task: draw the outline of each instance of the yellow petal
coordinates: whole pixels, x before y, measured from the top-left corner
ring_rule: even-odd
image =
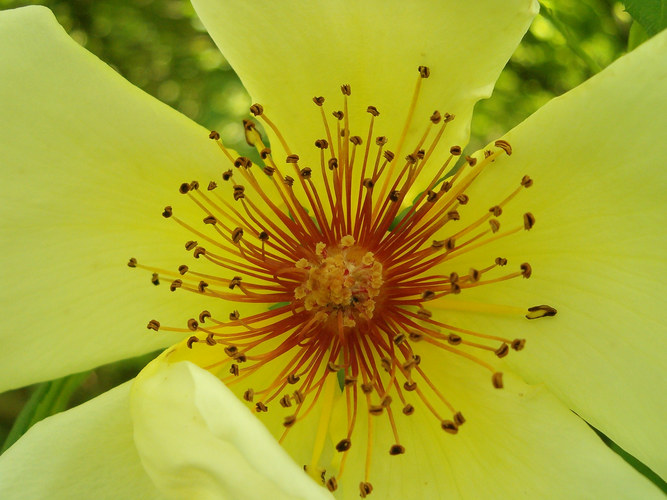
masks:
[[[163,498],[144,471],[133,442],[133,432],[129,406],[130,383],[126,383],[80,406],[37,423],[16,443],[0,457],[0,497],[6,500],[59,499],[107,499],[130,498],[153,499]]]
[[[422,133],[434,109],[456,115],[442,143],[464,145],[468,139],[471,114],[474,102],[490,95],[495,81],[537,12],[537,2],[522,0],[507,2],[394,2],[372,1],[351,4],[340,0],[316,3],[290,2],[265,2],[261,5],[210,0],[193,0],[194,6],[213,38],[239,75],[253,98],[265,106],[266,113],[277,124],[293,152],[301,156],[305,165],[320,164],[313,142],[325,136],[320,111],[312,102],[313,96],[324,96],[326,115],[343,108],[340,85],[351,84],[349,117],[353,134],[366,138],[369,117],[366,106],[375,105],[380,111],[375,134],[390,137],[387,147],[401,158],[414,147],[416,136]],[[432,75],[424,81],[409,138],[399,150],[399,137],[405,121],[420,65],[429,66]],[[278,141],[272,140],[272,148],[279,148]]]
[[[528,280],[517,280],[460,294],[461,300],[489,301],[523,307],[546,303],[558,309],[558,316],[530,322],[501,320],[472,314],[456,314],[463,326],[529,339],[525,352],[509,358],[509,363],[530,382],[542,382],[573,410],[659,474],[667,478],[667,456],[664,451],[667,442],[664,358],[667,351],[666,326],[663,311],[666,292],[667,204],[667,172],[664,167],[664,141],[667,128],[667,101],[665,92],[667,33],[662,33],[567,95],[553,101],[506,136],[515,153],[491,166],[469,192],[471,201],[478,200],[483,211],[499,201],[499,197],[514,189],[522,175],[529,174],[536,183],[508,207],[499,220],[508,228],[521,223],[521,214],[529,209],[537,218],[534,229],[453,261],[453,268],[491,263],[495,256],[507,257],[513,266],[530,261],[534,275]]]
[[[314,482],[294,463],[266,429],[216,377],[188,362],[170,363],[160,357],[149,365],[137,378],[133,387],[131,401],[136,444],[146,469],[160,490],[171,498],[314,499],[332,498],[328,491]]]
[[[173,205],[176,214],[186,198],[178,193],[178,185],[198,174],[217,179],[221,163],[221,153],[207,137],[208,132],[131,85],[69,38],[48,11],[40,6],[0,12],[0,101],[2,105],[0,148],[2,152],[0,224],[3,237],[3,284],[0,294],[2,313],[0,332],[0,391],[81,370],[169,345],[180,337],[146,330],[146,323],[153,318],[180,325],[203,304],[191,308],[183,293],[176,301],[164,288],[150,285],[151,272],[125,266],[131,256],[146,264],[177,266],[186,256],[182,243],[193,238],[159,215],[165,205]],[[197,213],[195,223],[203,217]]]
[[[441,429],[440,423],[418,399],[415,392],[406,393],[407,400],[415,406],[415,413],[406,417],[400,410],[400,401],[392,402],[400,443],[406,449],[403,455],[389,456],[389,448],[396,442],[385,414],[372,417],[374,432],[370,481],[373,486],[372,497],[387,499],[424,498],[471,499],[544,498],[554,499],[577,498],[662,498],[661,492],[604,445],[588,426],[542,386],[530,386],[506,372],[503,390],[493,389],[488,373],[458,357],[437,352],[420,344],[418,350],[422,360],[420,365],[444,395],[467,420],[454,436]],[[354,434],[338,497],[351,500],[358,497],[358,484],[363,476],[365,464],[366,408],[362,402],[358,429]],[[415,375],[418,386],[429,396],[428,385]],[[437,408],[443,405],[432,395],[429,401]],[[443,413],[442,418],[450,419],[451,415]]]

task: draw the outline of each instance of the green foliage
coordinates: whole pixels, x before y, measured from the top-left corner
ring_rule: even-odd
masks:
[[[666,0],[624,0],[623,2],[627,10],[632,16],[645,30],[648,36],[650,37],[662,31],[667,25],[667,4]]]

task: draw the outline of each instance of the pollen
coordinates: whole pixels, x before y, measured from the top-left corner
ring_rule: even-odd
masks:
[[[291,433],[311,432],[312,458],[303,467],[314,479],[333,492],[344,480],[358,485],[361,498],[374,492],[372,477],[383,464],[374,464],[372,449],[382,450],[387,461],[419,453],[400,438],[415,411],[429,413],[441,439],[458,439],[465,431],[464,422],[476,419],[466,411],[465,401],[449,401],[447,381],[428,373],[422,358],[443,364],[454,355],[485,374],[489,392],[504,389],[502,359],[524,350],[527,340],[467,329],[448,321],[447,309],[465,310],[469,314],[511,314],[520,322],[556,316],[556,309],[550,305],[512,304],[505,305],[452,301],[474,288],[503,286],[504,281],[529,279],[535,273],[529,262],[511,262],[494,251],[495,242],[538,229],[539,219],[520,198],[537,180],[525,173],[510,192],[495,193],[492,200],[476,200],[468,188],[501,156],[511,156],[514,148],[502,138],[480,154],[465,155],[461,146],[448,144],[444,158],[435,153],[455,115],[438,111],[423,117],[415,116],[422,85],[426,85],[432,70],[421,65],[400,137],[394,138],[376,134],[384,115],[373,103],[359,103],[367,111],[365,123],[352,123],[349,112],[355,89],[344,83],[333,111],[324,96],[304,100],[321,119],[322,127],[312,139],[309,157],[320,161],[307,165],[270,117],[271,109],[258,103],[249,112],[272,136],[271,146],[250,118],[243,122],[247,143],[256,149],[260,164],[225,147],[216,131],[208,136],[221,153],[222,166],[218,179],[185,182],[175,187],[175,196],[185,197],[199,215],[185,218],[172,204],[155,212],[183,230],[187,263],[176,262],[173,269],[158,268],[131,258],[126,265],[149,272],[150,282],[175,294],[190,293],[216,300],[217,306],[194,312],[182,325],[165,325],[153,318],[146,325],[155,332],[179,332],[184,336],[183,347],[199,365],[215,374],[258,414],[282,412],[282,443]],[[391,430],[392,440],[379,442],[373,431],[375,420],[383,418]],[[359,453],[366,465],[360,470],[346,470],[349,453]],[[458,258],[481,248],[479,262],[463,267]],[[519,204],[523,215],[514,220],[504,215],[509,204]],[[334,423],[335,402],[344,402],[346,416]],[[423,132],[410,144],[408,131],[421,128]],[[240,314],[242,304],[254,305],[250,315]],[[313,425],[299,425],[316,414],[320,415]],[[469,207],[483,202],[482,210],[474,214]],[[365,432],[358,430],[360,419],[365,419]]]

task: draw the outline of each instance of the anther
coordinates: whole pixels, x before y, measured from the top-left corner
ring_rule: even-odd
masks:
[[[425,150],[423,149],[421,149],[417,151],[416,155],[418,159],[423,159],[425,156]]]
[[[336,490],[337,488],[337,482],[335,477],[333,476],[326,481],[326,486],[328,490],[332,492]]]
[[[267,159],[271,152],[270,148],[266,148],[265,146],[260,152],[260,156],[263,160]]]
[[[450,148],[450,154],[452,154],[454,156],[458,156],[462,154],[462,149],[460,146],[456,145]]]
[[[213,216],[208,216],[203,219],[204,224],[209,224],[214,225],[217,223],[217,219]]]
[[[292,373],[287,376],[287,382],[290,384],[296,384],[300,379],[300,377],[296,374]]]
[[[433,291],[429,290],[425,290],[422,294],[422,300],[424,301],[428,301],[434,299],[436,294]]]
[[[425,66],[419,66],[418,69],[421,78],[428,78],[430,75],[430,71],[429,67]]]
[[[187,325],[188,329],[192,331],[196,331],[198,328],[198,323],[194,318],[190,318],[189,320],[188,318]]]
[[[304,179],[310,179],[312,175],[312,171],[309,167],[305,167],[299,171],[299,175]]]
[[[496,205],[492,207],[488,210],[496,217],[499,217],[502,213],[502,209],[500,206]]]
[[[239,320],[240,316],[240,314],[238,310],[233,310],[229,315],[230,322],[231,321],[235,321]]]
[[[237,364],[233,363],[234,364],[231,364],[229,372],[234,376],[238,376],[239,374],[239,368]]]
[[[349,439],[345,438],[340,441],[336,444],[336,450],[339,452],[344,452],[350,449],[351,445],[351,441]]]
[[[496,233],[500,228],[500,222],[496,219],[491,219],[488,221],[490,226],[493,233]]]
[[[441,425],[442,429],[451,434],[455,434],[458,432],[458,428],[455,422],[450,420],[442,420]]]
[[[506,258],[498,257],[495,260],[495,264],[499,266],[505,266],[507,263],[508,262]]]
[[[385,159],[386,160],[390,162],[393,161],[393,160],[395,156],[393,152],[388,150],[386,150],[385,152],[384,150],[383,156]]]
[[[160,326],[160,322],[156,320],[150,320],[147,326],[147,330],[148,329],[156,331],[159,331]]]
[[[393,456],[399,455],[405,453],[405,448],[401,445],[399,444],[395,444],[391,446],[389,453]]]
[[[242,279],[242,277],[236,276],[230,281],[230,282],[228,286],[230,288],[229,289],[233,290],[236,286],[240,286]]]
[[[300,404],[305,400],[305,396],[303,394],[300,390],[295,390],[293,393],[293,398],[295,402],[295,403]]]
[[[163,210],[162,215],[164,218],[168,218],[172,216],[173,212],[173,210],[171,206],[167,206],[164,208],[164,212]]]
[[[233,196],[235,201],[237,201],[245,198],[245,194],[244,193],[245,189],[244,186],[240,185],[235,185],[234,187]]]
[[[458,345],[462,342],[462,338],[458,335],[451,332],[448,336],[448,343],[452,345]]]
[[[364,498],[372,492],[373,488],[370,482],[361,482],[359,486],[360,492],[360,498]]]
[[[408,416],[413,414],[414,413],[414,409],[413,405],[409,404],[406,404],[402,410],[403,413]]]
[[[455,119],[455,115],[449,113],[445,113],[444,116],[445,123],[449,122]]]
[[[410,154],[406,156],[405,159],[409,164],[414,164],[416,163],[418,159],[416,155],[414,154]]]
[[[283,180],[284,184],[290,187],[292,187],[294,183],[294,178],[288,175],[286,175]]]
[[[350,142],[355,145],[361,145],[363,141],[362,141],[361,137],[357,136],[353,136],[351,137],[350,138]]]
[[[368,189],[372,189],[374,187],[375,183],[369,178],[365,178],[362,183],[364,187]]]
[[[422,340],[423,340],[423,334],[419,332],[414,331],[410,331],[408,334],[410,340],[414,342],[418,342]]]
[[[210,285],[208,283],[204,281],[200,281],[198,284],[198,290],[200,293],[204,293],[206,288]]]
[[[532,213],[528,212],[523,215],[524,226],[525,230],[529,230],[533,228],[535,223],[535,218]]]
[[[151,283],[156,286],[157,286],[160,284],[159,277],[158,273],[152,273],[151,279]]]
[[[391,370],[391,366],[392,366],[391,360],[385,357],[382,357],[380,360],[381,365],[384,370],[388,372]]]
[[[182,280],[178,279],[177,279],[173,281],[170,286],[170,291],[174,291],[182,286]]]
[[[283,426],[287,428],[291,427],[296,421],[296,417],[293,415],[289,415],[285,417],[283,422]]]
[[[193,255],[193,257],[197,259],[201,256],[206,254],[206,252],[205,248],[199,246],[194,250]]]
[[[216,131],[211,131],[209,135],[209,138],[216,141],[220,139],[220,134]]]
[[[476,165],[477,161],[477,159],[475,158],[470,156],[466,156],[465,159],[468,164],[470,167],[474,167]]]
[[[521,350],[525,347],[526,339],[514,339],[511,344],[512,349],[516,351],[520,351]]]
[[[349,84],[346,84],[341,86],[341,90],[342,94],[346,96],[350,96],[351,94],[351,88]]]
[[[440,190],[441,192],[445,192],[445,193],[449,191],[453,185],[450,181],[446,181],[442,183]]]
[[[228,181],[233,175],[233,171],[230,169],[224,172],[223,171],[222,177],[223,181]]]
[[[378,110],[375,106],[368,106],[366,111],[372,115],[372,116],[376,117],[380,114]]]
[[[404,333],[400,333],[395,336],[394,336],[393,340],[394,344],[398,346],[399,345],[404,342],[406,337]]]
[[[384,407],[380,405],[370,405],[368,409],[369,413],[374,416],[378,416],[382,414],[384,409]]]
[[[255,404],[255,411],[259,413],[260,412],[266,412],[268,411],[268,407],[262,402],[260,401]]]
[[[269,236],[267,232],[263,231],[261,231],[258,236],[258,238],[262,241],[267,241],[269,240]]]
[[[503,373],[501,372],[497,372],[492,375],[492,383],[494,387],[495,388],[499,389],[504,387],[503,382]]]
[[[254,390],[251,388],[250,388],[246,390],[243,395],[243,399],[249,402],[252,402],[254,398]]]
[[[249,109],[251,113],[255,116],[261,116],[263,113],[263,107],[261,104],[255,103]]]
[[[365,394],[370,394],[373,390],[373,385],[369,383],[362,383],[361,386],[362,392]]]
[[[137,264],[137,259],[135,258],[130,258],[127,264],[129,268],[136,268]]]
[[[299,156],[296,154],[291,154],[286,157],[286,163],[291,164],[297,163],[299,160]]]
[[[472,282],[478,282],[481,276],[481,272],[479,270],[472,268],[469,271],[469,276]]]
[[[430,120],[433,124],[437,124],[442,120],[442,116],[439,111],[435,110],[432,115],[431,114]]]
[[[199,340],[196,336],[192,336],[188,338],[187,343],[187,347],[190,349],[192,349],[192,344],[198,342]]]
[[[533,180],[527,175],[525,175],[522,177],[521,184],[523,187],[528,188],[532,186],[533,184]]]
[[[414,391],[417,387],[417,383],[413,381],[412,382],[406,381],[403,386],[406,391],[410,392]]]
[[[190,191],[197,190],[199,189],[199,182],[195,180],[193,180],[188,186]]]
[[[528,319],[538,319],[538,318],[554,316],[557,314],[557,310],[549,305],[539,305],[528,308],[528,313],[524,316]]]
[[[382,400],[381,402],[381,406],[385,408],[389,407],[393,401],[390,395],[385,395]]]
[[[240,242],[243,237],[244,233],[244,230],[240,227],[236,227],[232,232],[231,236],[234,243],[237,244]]]
[[[332,361],[329,361],[327,365],[327,368],[330,372],[335,373],[344,368],[343,366],[337,364]]]
[[[460,411],[456,413],[455,413],[453,417],[454,423],[458,426],[459,426],[463,425],[466,421],[462,413]]]
[[[498,358],[502,358],[506,356],[509,352],[509,347],[506,343],[502,343],[500,347],[494,351],[496,355]]]
[[[337,158],[330,158],[328,161],[328,166],[329,170],[332,170],[338,167],[338,162]]]
[[[217,187],[217,183],[214,181],[210,181],[207,187],[208,192],[209,191],[213,190]]]
[[[445,248],[449,251],[453,250],[455,248],[456,244],[455,239],[454,237],[451,237],[446,240],[445,241]]]
[[[492,151],[487,149],[483,151],[484,157],[485,159],[490,157],[493,154]]]
[[[357,377],[347,376],[344,379],[344,385],[345,387],[353,385],[357,383]]]
[[[507,141],[503,140],[496,140],[494,144],[495,146],[500,148],[504,150],[507,155],[509,156],[512,154],[512,150],[511,146]]]
[[[447,214],[448,219],[451,220],[457,221],[460,220],[460,215],[458,211],[454,210],[453,211],[449,211]]]
[[[315,141],[315,146],[320,149],[324,149],[323,150],[328,148],[328,141],[324,139],[319,139]]]
[[[317,96],[319,97],[313,97],[313,102],[318,106],[322,106],[325,101],[325,98],[321,96]]]
[[[387,137],[383,136],[380,136],[376,137],[376,145],[381,146],[385,145],[388,141]]]
[[[270,177],[274,175],[275,171],[275,168],[267,165],[263,169],[265,174]]]
[[[460,203],[458,204],[464,205],[468,203],[469,199],[468,195],[464,194],[461,194],[457,196],[457,201]]]
[[[438,198],[438,193],[432,190],[429,190],[427,194],[427,202],[434,203]]]
[[[179,187],[179,192],[182,194],[187,194],[190,190],[190,185],[187,183],[182,183]]]
[[[400,198],[400,191],[396,190],[392,190],[394,191],[391,191],[388,197],[390,201],[394,202],[398,202]]]
[[[208,319],[212,317],[211,313],[207,310],[205,310],[200,313],[198,318],[201,323],[205,323],[206,319]]]
[[[417,312],[417,314],[420,318],[425,319],[430,319],[432,316],[432,312],[426,309],[422,308],[420,308]]]
[[[249,168],[253,165],[250,159],[246,157],[242,156],[237,158],[234,162],[234,166],[238,168],[240,167]]]
[[[338,120],[342,120],[344,118],[344,114],[343,112],[339,110],[340,111],[335,111],[332,113],[334,117],[338,119]]]
[[[522,263],[520,267],[522,275],[525,278],[529,278],[532,274],[532,269],[529,263]]]
[[[279,401],[280,405],[284,408],[287,408],[292,406],[291,398],[288,395],[284,395]]]

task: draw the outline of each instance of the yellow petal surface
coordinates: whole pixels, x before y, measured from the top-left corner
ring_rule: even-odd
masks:
[[[488,372],[459,357],[431,351],[420,344],[417,349],[422,358],[421,367],[466,420],[455,436],[442,431],[439,422],[419,400],[414,392],[405,395],[416,410],[411,416],[404,416],[392,403],[400,442],[406,450],[403,455],[389,456],[389,448],[396,442],[385,414],[371,417],[374,431],[370,481],[373,487],[372,497],[395,500],[409,498],[485,499],[515,499],[663,498],[660,491],[604,445],[588,426],[542,386],[528,386],[518,378],[505,373],[503,390],[493,389]],[[364,406],[358,428],[352,438],[349,461],[345,467],[339,498],[358,499],[358,484],[365,468],[365,424],[367,420]],[[431,392],[421,379],[415,378],[427,395]],[[441,405],[435,396],[429,400],[437,409]]]
[[[170,363],[160,357],[149,365],[138,377],[132,391],[132,416],[135,428],[135,441],[145,468],[160,489],[171,498],[214,499],[323,499],[332,498],[329,492],[309,478],[278,444],[259,421],[216,377],[188,362]]]
[[[188,315],[204,307],[200,299],[193,308],[184,293],[176,300],[164,287],[151,285],[151,271],[126,267],[129,257],[136,257],[140,263],[167,266],[172,270],[187,259],[182,244],[193,237],[159,215],[166,205],[174,205],[174,214],[189,207],[177,187],[197,174],[218,178],[222,154],[208,138],[208,132],[136,88],[69,38],[46,8],[32,7],[0,12],[0,82],[2,177],[0,216],[4,284],[0,292],[0,390],[50,379],[169,345],[180,337],[146,330],[147,321],[157,317],[164,323],[183,325]],[[201,212],[193,221],[201,223]]]
[[[475,200],[481,213],[515,188],[524,173],[532,176],[535,185],[512,202],[498,219],[507,230],[522,223],[522,212],[531,211],[537,220],[533,229],[452,261],[451,271],[490,264],[496,256],[506,257],[513,268],[526,261],[532,265],[534,276],[461,293],[459,299],[524,307],[547,303],[558,310],[558,316],[529,322],[462,313],[450,313],[462,326],[529,340],[524,352],[508,358],[510,366],[532,383],[542,382],[574,411],[658,473],[667,478],[667,429],[665,425],[667,381],[664,370],[667,341],[664,309],[667,237],[666,174],[664,158],[667,101],[664,89],[667,78],[667,33],[661,34],[567,95],[556,99],[506,136],[515,153],[492,164],[470,191],[470,211],[462,212],[462,220],[474,220]]]
[[[474,102],[490,95],[495,81],[537,12],[537,2],[527,0],[471,2],[445,1],[392,2],[374,1],[352,3],[340,0],[325,2],[274,2],[248,3],[211,0],[194,0],[193,5],[213,38],[239,75],[253,98],[264,106],[267,114],[278,126],[293,152],[300,154],[305,165],[319,162],[313,141],[325,136],[320,111],[312,102],[313,96],[325,96],[325,114],[331,119],[331,112],[344,109],[340,86],[349,83],[352,91],[348,115],[353,133],[366,139],[369,116],[366,112],[367,105],[376,106],[380,112],[376,134],[389,137],[388,148],[402,158],[414,147],[417,135],[423,132],[434,109],[456,115],[442,143],[464,145],[468,141],[470,119]],[[407,139],[401,148],[399,138],[405,123],[420,65],[428,66],[432,74],[423,84]],[[272,140],[272,148],[279,148],[278,141]]]
[[[134,445],[129,406],[130,383],[126,383],[80,406],[37,423],[16,443],[0,457],[0,497],[6,500],[30,500],[45,499],[68,500],[138,498],[149,500],[163,498],[145,473]]]

